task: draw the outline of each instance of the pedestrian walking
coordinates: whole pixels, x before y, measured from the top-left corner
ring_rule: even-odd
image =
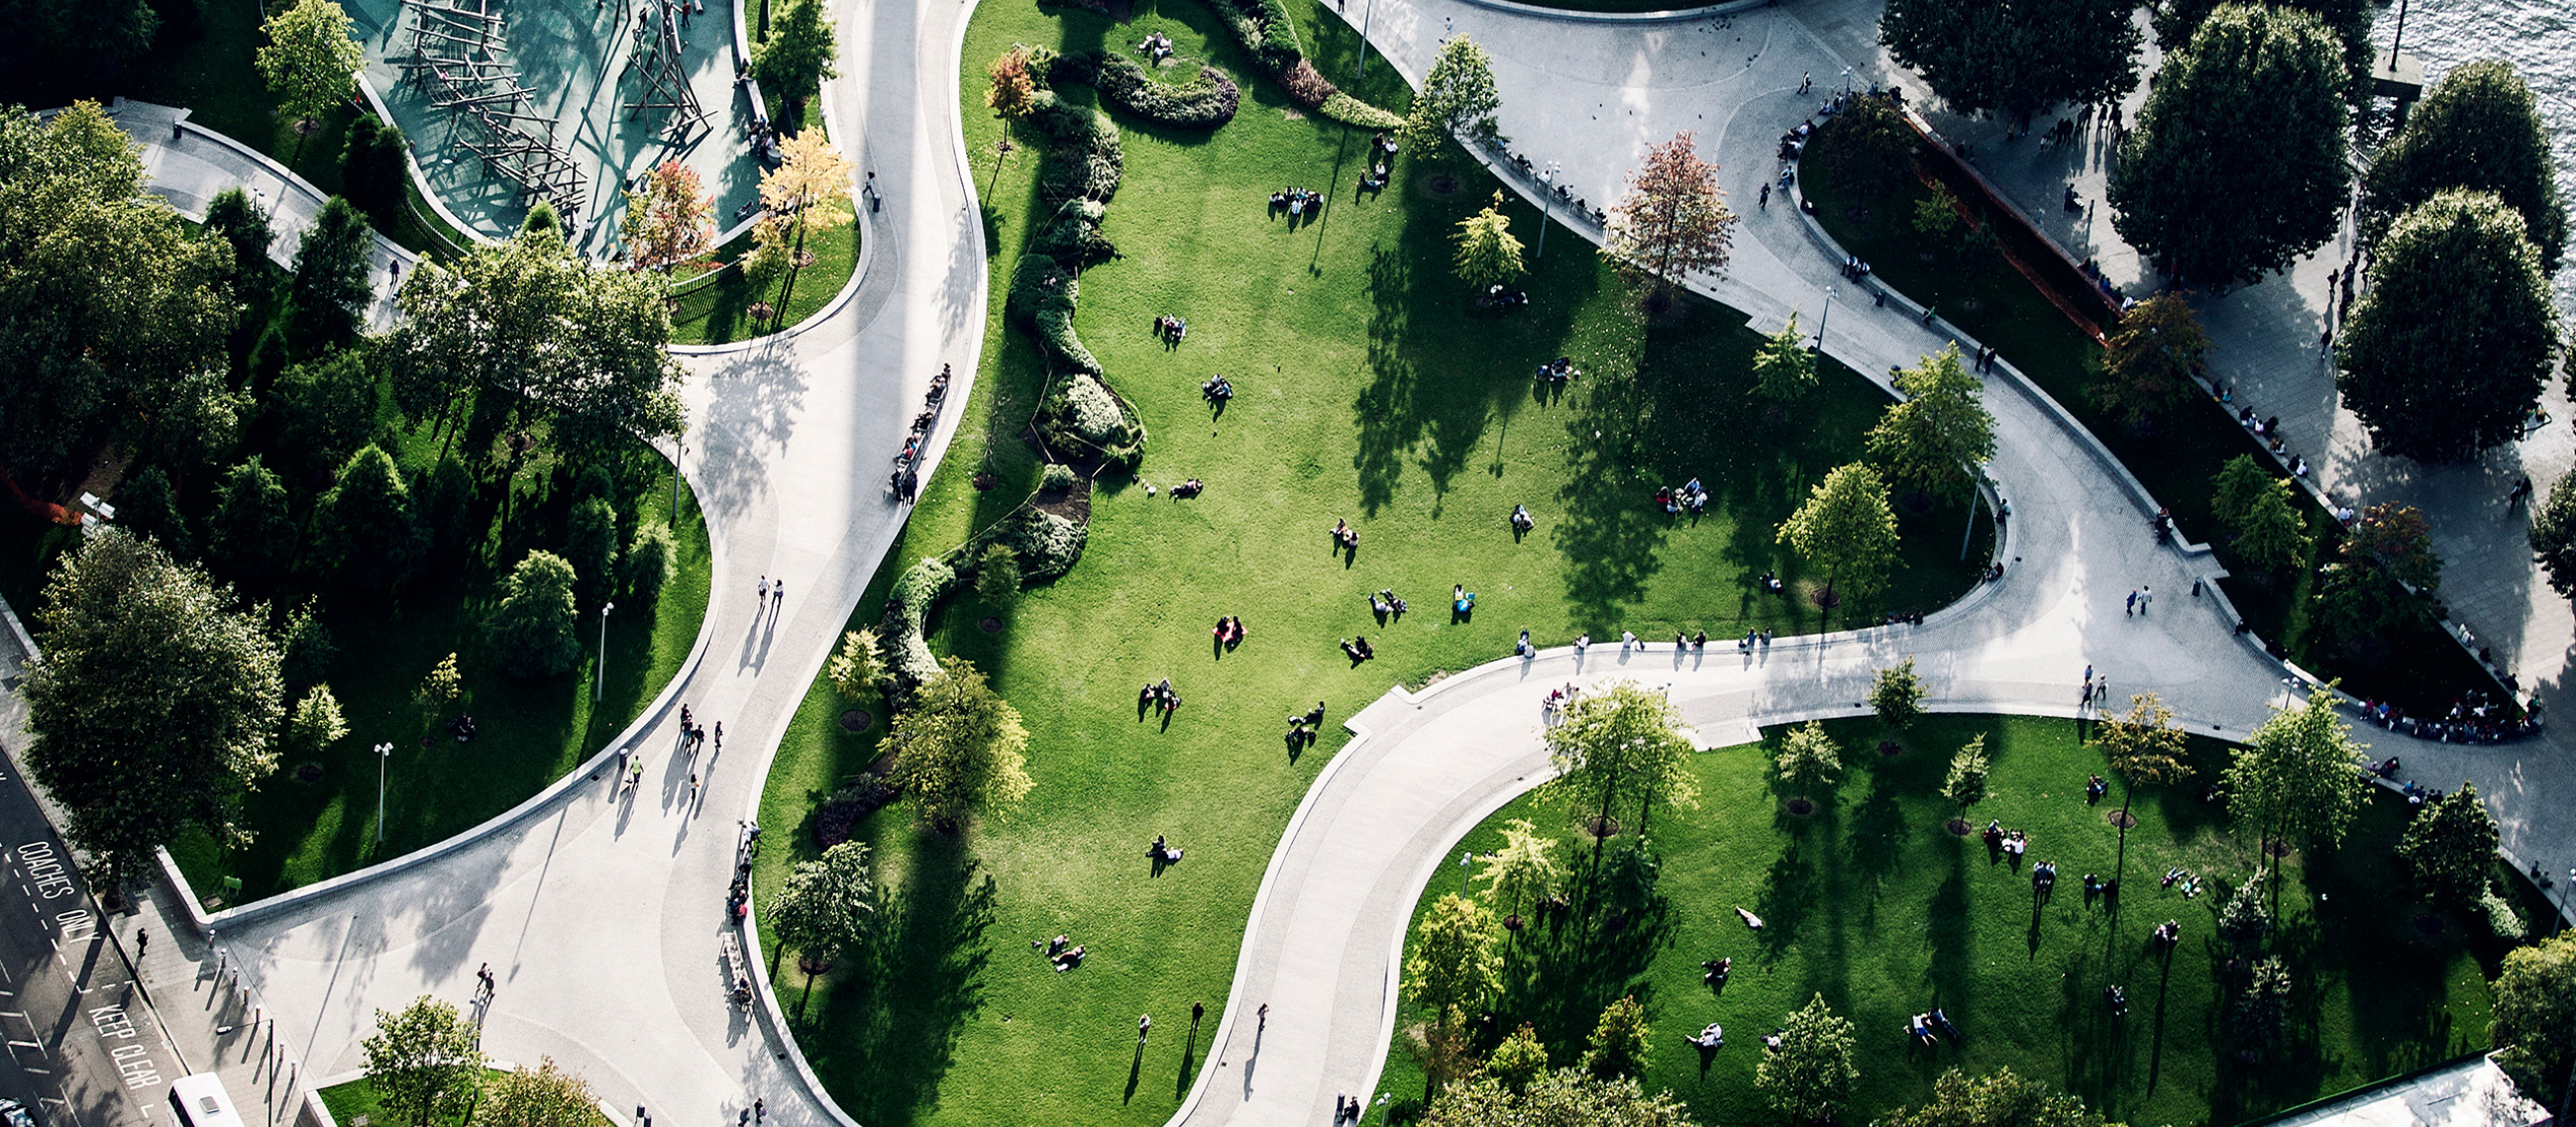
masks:
[[[753,1107],[753,1115],[755,1123],[765,1119],[765,1099],[756,1098]]]
[[[1268,1003],[1262,1003],[1257,1010],[1257,1030],[1266,1029],[1266,1019],[1269,1008]]]
[[[1812,77],[1811,72],[1802,71],[1802,82],[1799,92],[1802,94],[1807,93],[1812,87]]]
[[[1761,184],[1759,195],[1759,206],[1767,210],[1767,203],[1771,190],[1769,182],[1765,181]]]
[[[1192,1009],[1192,1023],[1195,1028],[1202,1020],[1205,1012],[1204,1003],[1194,1002]]]
[[[2095,673],[2095,667],[2089,662],[2085,667],[2083,677],[2084,684],[2089,688]]]
[[[1443,42],[1445,42],[1450,38],[1454,37],[1454,19],[1451,17],[1444,16],[1444,29]]]
[[[2152,590],[2151,585],[2142,587],[2139,593],[2138,606],[2138,612],[2141,616],[2145,615],[2152,600]]]
[[[772,600],[777,605],[783,608],[784,592],[784,582],[783,578],[775,583],[772,589]]]
[[[2124,609],[2124,617],[2131,617],[2136,613],[2140,594],[2134,589],[2127,596]]]
[[[1138,1026],[1138,1043],[1141,1047],[1146,1043],[1152,1024],[1150,1014],[1140,1014]]]
[[[757,604],[762,609],[766,609],[770,591],[770,581],[764,574],[759,581],[757,592]]]
[[[720,753],[722,742],[723,730],[721,721],[717,721],[713,726],[714,742],[714,750]]]
[[[136,958],[139,963],[144,957],[148,949],[148,931],[139,927],[136,932]]]

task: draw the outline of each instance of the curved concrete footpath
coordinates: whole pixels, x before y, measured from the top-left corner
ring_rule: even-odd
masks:
[[[1352,719],[1358,739],[1319,778],[1300,807],[1262,883],[1212,1057],[1174,1125],[1321,1123],[1337,1093],[1373,1090],[1399,1014],[1396,968],[1411,909],[1453,842],[1490,813],[1547,777],[1538,707],[1553,686],[1631,678],[1666,690],[1706,747],[1752,739],[1759,724],[1860,712],[1872,669],[1914,655],[1938,710],[2073,715],[2083,668],[2101,668],[2117,702],[2139,690],[2158,690],[2192,731],[2239,739],[2284,699],[2283,668],[2237,637],[2215,600],[2187,594],[2209,558],[2154,546],[2145,524],[2151,503],[2020,380],[1987,378],[2000,452],[1987,469],[2009,506],[2006,577],[1914,627],[1888,627],[1783,642],[1747,658],[1723,644],[1696,658],[1663,641],[1624,655],[1615,643],[1495,662],[1412,695],[1397,689]],[[1778,167],[1770,153],[1780,132],[1813,110],[1796,92],[1804,73],[1824,84],[1845,66],[1790,10],[1720,13],[1638,27],[1507,9],[1468,0],[1421,0],[1375,14],[1371,42],[1418,82],[1450,25],[1488,47],[1502,94],[1501,130],[1536,162],[1561,161],[1571,192],[1606,208],[1643,149],[1690,128],[1740,207]],[[1862,373],[1881,374],[1949,341],[1913,317],[1857,300],[1782,198],[1749,210],[1730,270],[1693,288],[1751,313],[1756,328],[1775,329],[1793,308],[1814,328],[1829,286],[1840,291],[1825,332],[1827,352]],[[2359,736],[2429,781],[2475,777],[2525,845],[2563,842],[2574,825],[2509,762],[2566,760],[2550,742],[2491,750],[2431,745],[2367,728]],[[2114,613],[2140,584],[2158,593],[2146,617]],[[1534,200],[1538,185],[1506,172],[1505,180]]]
[[[969,392],[985,324],[985,263],[954,118],[960,6],[921,0],[914,4],[840,5],[841,77],[824,91],[832,133],[863,170],[874,170],[881,208],[867,215],[865,273],[818,323],[734,348],[685,350],[690,430],[682,460],[710,524],[715,554],[709,645],[670,697],[728,732],[725,750],[675,755],[676,716],[652,715],[635,729],[647,767],[641,792],[612,798],[609,780],[577,775],[555,793],[422,860],[387,865],[216,916],[223,943],[275,1020],[275,1036],[310,1078],[356,1071],[375,1013],[428,993],[465,1006],[482,965],[498,975],[496,998],[478,1018],[488,1054],[521,1063],[549,1056],[589,1078],[610,1108],[642,1107],[668,1123],[729,1124],[758,1097],[780,1127],[819,1127],[848,1121],[799,1078],[773,1008],[746,1012],[726,1004],[723,910],[739,820],[753,812],[774,747],[905,517],[886,489],[887,472],[932,376],[948,363],[958,372],[931,454],[944,450]],[[135,131],[162,192],[193,211],[220,187],[274,173],[190,130],[172,147],[166,119]],[[320,198],[308,187],[270,194],[285,227],[301,227]],[[755,583],[783,579],[787,598],[770,611],[755,607]],[[690,801],[692,771],[707,788]]]

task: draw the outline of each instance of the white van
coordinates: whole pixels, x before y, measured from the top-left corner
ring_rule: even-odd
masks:
[[[183,1127],[246,1127],[229,1096],[217,1077],[211,1073],[200,1073],[180,1078],[170,1085],[169,1098]]]

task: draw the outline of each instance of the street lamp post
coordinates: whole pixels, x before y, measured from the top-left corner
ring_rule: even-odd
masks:
[[[380,756],[379,799],[379,814],[376,825],[376,840],[379,845],[384,841],[385,805],[385,769],[394,746],[390,741],[376,745],[373,750]]]
[[[1471,878],[1472,850],[1463,850],[1458,862],[1461,872],[1461,896],[1467,895],[1469,883]]]
[[[1534,259],[1543,258],[1545,238],[1548,226],[1552,219],[1552,200],[1554,192],[1554,180],[1562,167],[1558,161],[1549,161],[1543,178],[1542,207],[1542,221]]]
[[[674,460],[674,477],[672,491],[672,512],[669,525],[676,532],[678,521],[677,513],[680,488],[680,460],[685,457],[686,448],[685,439],[677,439]]]
[[[601,608],[600,649],[594,696],[595,703],[604,699],[605,647],[605,632],[610,612],[615,608],[612,602],[603,604]]]
[[[1374,0],[1370,1],[1364,12],[1362,40],[1359,46],[1359,58],[1355,73],[1355,81],[1365,73],[1365,63],[1368,56],[1368,35],[1373,19]]]

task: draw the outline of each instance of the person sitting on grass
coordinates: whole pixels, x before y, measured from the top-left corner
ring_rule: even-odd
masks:
[[[1340,642],[1340,647],[1354,667],[1361,663],[1370,659],[1369,653],[1360,646],[1354,644],[1349,639],[1345,639]]]
[[[1929,1015],[1919,1013],[1909,1018],[1908,1033],[1915,1047],[1929,1049],[1937,1046],[1937,1040],[1929,1025]]]
[[[1697,1036],[1685,1036],[1685,1041],[1704,1052],[1724,1047],[1724,1039],[1722,1027],[1717,1023],[1711,1022]]]
[[[1764,927],[1764,922],[1759,916],[1739,906],[1734,908],[1734,910],[1750,930],[1759,931]]]
[[[1518,532],[1525,533],[1531,531],[1534,526],[1534,518],[1522,504],[1515,504],[1509,519],[1512,527]]]
[[[1056,954],[1051,959],[1057,972],[1061,972],[1073,969],[1081,963],[1087,953],[1087,947],[1075,946]]]
[[[1703,980],[1706,985],[1722,988],[1727,982],[1731,974],[1731,957],[1723,957],[1705,962],[1700,964],[1704,970]]]

